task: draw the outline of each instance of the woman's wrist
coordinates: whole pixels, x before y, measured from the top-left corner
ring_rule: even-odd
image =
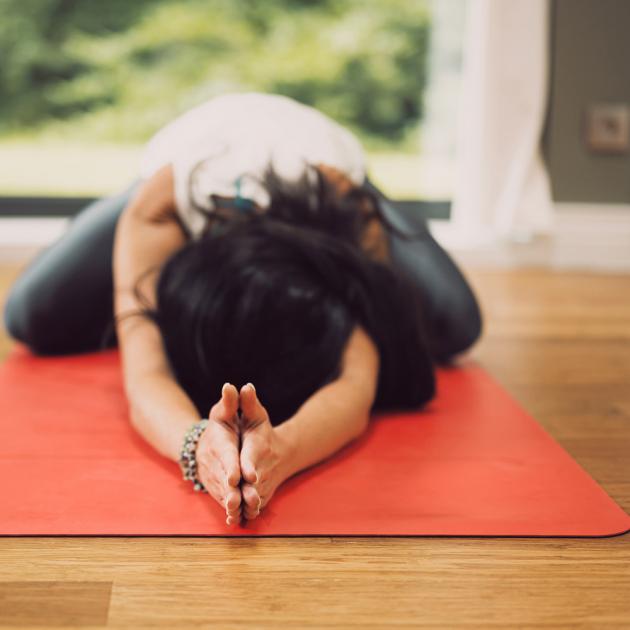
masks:
[[[174,422],[173,424],[171,436],[168,443],[168,451],[163,454],[173,461],[179,463],[181,455],[182,448],[184,444],[186,434],[195,423],[202,419],[200,418],[194,418],[190,419],[182,419]]]
[[[297,437],[294,426],[288,420],[274,427],[274,432],[278,440],[279,447],[281,450],[281,462],[280,469],[282,482],[299,472],[300,468],[296,458],[296,453],[298,448]]]
[[[185,393],[173,378],[162,373],[150,373],[126,379],[126,391],[129,404],[131,422],[134,428],[162,455],[173,461],[178,461],[185,434],[192,424],[201,419],[198,411]]]

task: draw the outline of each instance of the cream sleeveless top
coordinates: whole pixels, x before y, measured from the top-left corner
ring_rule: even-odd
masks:
[[[198,205],[212,212],[214,207],[211,195],[233,198],[239,196],[265,208],[269,202],[269,197],[259,180],[270,164],[281,178],[294,181],[303,176],[307,165],[325,164],[342,172],[356,185],[363,184],[366,173],[364,152],[357,138],[345,128],[315,109],[284,96],[259,93],[235,93],[216,97],[186,112],[158,131],[146,145],[141,162],[140,176],[145,179],[167,164],[173,165],[176,210],[193,238],[197,238],[205,228],[208,219],[194,207]]]

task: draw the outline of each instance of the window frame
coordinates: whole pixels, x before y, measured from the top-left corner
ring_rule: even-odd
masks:
[[[73,217],[89,204],[100,197],[58,196],[0,196],[0,218]],[[396,207],[413,212],[417,212],[422,216],[428,219],[449,220],[451,213],[451,200],[443,200],[402,199],[397,200],[388,199],[390,203]]]

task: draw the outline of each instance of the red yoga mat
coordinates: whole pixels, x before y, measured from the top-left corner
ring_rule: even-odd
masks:
[[[476,362],[438,372],[438,395],[424,411],[374,415],[368,432],[325,462],[294,476],[280,487],[259,518],[243,527],[231,528],[225,524],[224,510],[208,495],[194,492],[191,483],[183,480],[177,464],[159,455],[129,424],[118,350],[62,357],[36,357],[18,343],[0,369],[0,535],[197,535],[202,536],[297,535],[606,536],[630,531],[630,519],[582,468]]]

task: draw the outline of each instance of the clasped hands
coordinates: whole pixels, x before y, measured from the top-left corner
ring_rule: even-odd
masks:
[[[287,477],[284,464],[288,453],[285,445],[278,435],[270,421],[268,413],[258,398],[254,386],[249,382],[239,390],[232,384],[225,383],[222,389],[221,398],[211,409],[208,417],[209,422],[198,443],[196,452],[198,477],[208,492],[226,511],[226,524],[231,525],[239,523],[241,519],[254,520],[271,498],[277,488]]]

